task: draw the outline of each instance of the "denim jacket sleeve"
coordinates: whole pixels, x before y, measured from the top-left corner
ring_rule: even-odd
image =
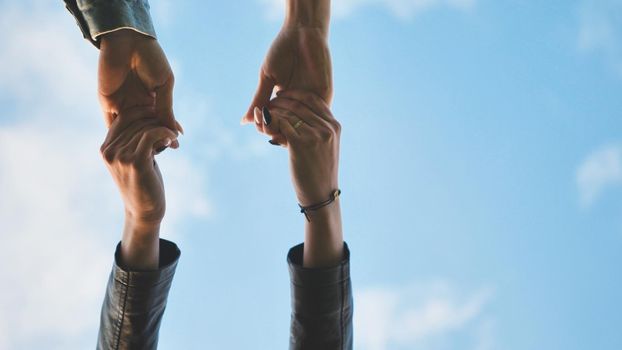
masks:
[[[84,37],[99,48],[99,36],[111,32],[122,29],[131,29],[148,36],[156,38],[155,32],[149,10],[150,8],[148,0],[64,0],[66,7],[75,18],[77,23],[81,30]]]
[[[291,294],[292,310],[290,330],[290,350],[309,350],[313,349],[332,350],[351,350],[353,346],[353,327],[352,323],[353,309],[352,291],[349,268],[349,260],[350,254],[347,244],[344,243],[344,257],[342,262],[334,267],[318,269],[302,268],[303,248],[305,244],[300,244],[290,249],[288,257],[291,285]]]
[[[173,242],[160,239],[160,256],[159,269],[154,271],[129,271],[121,267],[119,263],[119,244],[116,249],[114,266],[110,275],[104,301],[101,312],[97,350],[105,350],[156,349],[157,347],[159,329],[178,260],[181,252]]]

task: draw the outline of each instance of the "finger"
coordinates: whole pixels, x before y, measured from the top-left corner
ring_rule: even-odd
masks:
[[[262,132],[265,134],[274,138],[276,136],[281,136],[280,132],[273,122],[272,120],[272,116],[270,112],[266,106],[261,109],[255,106],[254,113],[255,120],[258,120],[262,125]]]
[[[292,126],[292,122],[300,119],[295,116],[287,110],[276,108],[271,108],[270,113],[272,117],[272,122],[271,124],[273,129],[278,132],[278,136],[272,139],[280,144],[285,146],[292,143],[296,143],[301,136],[297,129]]]
[[[136,148],[136,157],[138,162],[144,164],[151,164],[153,161],[153,156],[163,147],[167,147],[171,145],[173,141],[175,141],[177,137],[176,133],[172,130],[166,127],[155,127],[145,130],[142,134],[139,142]]]
[[[326,101],[316,94],[312,92],[304,90],[298,89],[288,89],[286,90],[281,90],[277,92],[277,96],[296,100],[304,104],[318,115],[327,120],[333,120],[334,118],[331,111],[329,106]]]
[[[272,116],[272,114],[267,107],[263,107],[261,111],[256,107],[255,110],[256,117],[258,113],[261,113],[264,127],[264,130],[267,135],[271,136],[271,140],[268,142],[273,145],[278,145],[286,147],[288,143],[286,138],[281,132],[279,128],[279,120],[275,120]],[[288,111],[280,110],[284,113]]]
[[[162,122],[166,126],[171,129],[176,130],[178,129],[178,123],[176,123],[174,114],[173,109],[173,95],[174,79],[172,75],[170,77],[163,85],[159,86],[154,89],[156,95],[155,100],[155,107],[156,115]]]
[[[271,78],[265,74],[261,71],[257,89],[251,104],[245,116],[241,119],[241,124],[245,124],[252,123],[254,119],[254,107],[258,107],[261,108],[268,105],[274,89],[275,83]]]
[[[184,130],[181,124],[176,120],[175,122],[176,124],[176,130],[178,130],[182,135],[184,134]]]
[[[257,107],[256,106],[253,110],[253,118],[257,131],[261,133],[265,133],[263,120],[262,111]]]
[[[127,139],[128,135],[132,135],[146,123],[154,125],[161,124],[157,119],[153,117],[153,111],[147,108],[133,108],[125,111],[116,118],[111,125],[104,144],[110,144],[122,142],[125,139]]]
[[[283,97],[277,97],[270,102],[270,107],[276,107],[284,109],[290,111],[306,124],[312,127],[330,127],[330,123],[325,119],[316,114],[316,113],[300,101]]]

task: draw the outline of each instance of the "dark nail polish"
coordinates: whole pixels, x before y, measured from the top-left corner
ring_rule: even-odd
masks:
[[[273,145],[278,146],[279,146],[281,145],[277,142],[273,140],[269,140],[268,142]]]
[[[164,151],[167,147],[168,146],[163,146],[156,149],[156,154],[159,154]]]
[[[263,107],[262,110],[263,121],[266,126],[270,125],[271,121],[272,121],[272,117],[267,107]]]

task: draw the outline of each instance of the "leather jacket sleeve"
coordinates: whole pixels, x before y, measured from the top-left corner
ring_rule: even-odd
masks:
[[[64,0],[66,7],[74,17],[85,39],[89,40],[92,44],[99,48],[99,36],[121,29],[130,29],[151,37],[156,38],[155,32],[149,10],[150,8],[148,0]]]
[[[288,259],[291,283],[291,291],[292,311],[290,331],[290,350],[351,350],[353,346],[353,327],[352,323],[353,309],[352,292],[349,268],[349,260],[350,254],[347,244],[344,243],[344,259],[338,266],[328,268],[316,269],[302,268],[302,261],[304,244],[297,245],[289,250]]]
[[[174,243],[160,239],[160,268],[156,271],[128,271],[119,266],[119,244],[115,256],[115,263],[109,279],[101,316],[97,350],[157,349],[158,333],[180,252]],[[288,262],[291,281],[292,311],[290,331],[290,350],[351,350],[353,342],[352,315],[353,309],[349,265],[349,247],[344,243],[344,259],[338,266],[320,269],[302,268],[303,243],[291,248],[288,254]]]
[[[101,312],[100,326],[97,346],[98,350],[127,350],[157,349],[159,328],[166,305],[168,295],[180,254],[179,250],[175,244],[169,241],[160,239],[160,254],[159,269],[155,271],[128,271],[119,264],[120,243],[117,247],[115,254],[115,263],[109,278],[104,301]]]

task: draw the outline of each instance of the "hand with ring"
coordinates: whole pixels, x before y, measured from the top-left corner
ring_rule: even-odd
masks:
[[[316,94],[302,90],[283,90],[278,93],[276,98],[271,101],[268,108],[254,110],[256,117],[262,119],[265,131],[273,137],[269,143],[286,147],[289,153],[291,175],[299,205],[306,207],[326,201],[339,188],[338,181],[339,150],[341,125],[335,118],[326,102]],[[339,200],[311,213],[310,218],[305,227],[305,244],[303,262],[304,267],[320,267],[333,266],[341,261],[343,250],[343,238]]]

